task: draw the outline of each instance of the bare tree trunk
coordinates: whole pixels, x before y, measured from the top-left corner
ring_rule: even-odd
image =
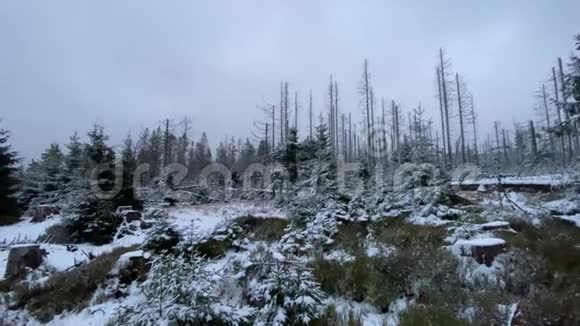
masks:
[[[446,152],[445,131],[445,120],[444,115],[443,98],[441,84],[441,74],[440,69],[441,68],[437,67],[437,75],[438,91],[440,108],[441,122],[442,137],[443,143],[442,141],[443,147],[442,145],[443,153],[443,160],[445,163],[446,159]]]
[[[164,167],[168,165],[169,163],[169,120],[167,119],[165,124],[165,128],[164,147]]]
[[[499,135],[498,126],[498,122],[497,119],[494,123],[495,129],[496,139],[498,155],[498,162],[501,163],[500,154],[499,156],[499,151],[501,147],[500,146]]]
[[[342,144],[341,153],[342,159],[343,161],[346,156],[346,134],[345,121],[346,119],[344,114],[342,114],[341,117],[341,124],[342,126],[341,131],[342,135],[341,136]]]
[[[375,123],[374,119],[375,119],[374,115],[375,97],[373,88],[371,86],[370,91],[370,100],[371,106],[370,104],[371,120],[371,128],[369,131],[371,138],[371,146],[369,150],[373,153],[375,149],[375,143],[376,141],[374,133],[375,129]]]
[[[558,122],[558,127],[562,129],[562,121],[559,102],[559,95],[557,79],[556,75],[556,71],[554,67],[552,67],[552,73],[554,90],[555,100],[555,105],[557,114]],[[562,159],[565,163],[566,158],[565,141],[563,135],[559,135],[558,138],[560,139],[561,147]]]
[[[441,78],[441,84],[444,102],[445,115],[446,125],[446,130],[448,158],[450,163],[453,162],[453,154],[451,144],[450,132],[449,117],[449,109],[447,89],[446,80],[445,69],[445,65],[443,57],[443,51],[444,50],[440,49],[440,56]]]
[[[348,117],[349,123],[349,142],[348,149],[349,147],[348,154],[348,159],[351,160],[352,160],[353,156],[352,146],[353,142],[352,137],[352,127],[351,114],[349,111],[349,119]]]
[[[399,165],[401,161],[400,144],[400,131],[399,112],[399,108],[396,104],[395,107],[395,116],[396,136],[396,140],[397,154]]]
[[[338,85],[336,80],[335,79],[334,86],[334,97],[335,103],[334,107],[335,113],[334,112],[335,124],[335,138],[337,153],[341,152],[340,151],[339,136],[339,120],[338,115],[339,117],[338,104]]]
[[[269,136],[269,123],[266,123],[265,126],[265,136],[266,148],[266,152],[270,151],[269,150],[269,144],[268,140]]]
[[[312,121],[313,117],[312,94],[312,90],[310,90],[309,95],[309,132],[310,138],[312,141],[313,137],[313,128]]]
[[[289,128],[288,109],[289,107],[288,102],[289,104],[288,97],[288,82],[286,82],[285,85],[284,99],[285,103],[285,139],[286,143],[288,140],[289,132]]]
[[[550,119],[548,106],[547,97],[545,86],[546,85],[542,84],[542,94],[544,107],[545,111],[547,128],[548,128],[549,135],[552,153],[555,154],[555,144],[553,136],[553,134],[550,129],[551,128],[551,124]]]
[[[298,133],[298,94],[299,93],[295,92],[294,105],[295,108],[294,127],[295,128],[297,133]]]
[[[396,124],[395,111],[395,102],[396,101],[392,100],[391,105],[391,121],[392,119],[391,126],[391,150],[392,158],[394,158],[393,154],[394,154],[396,149],[395,148],[396,143],[395,139],[396,135],[396,129],[395,122]]]
[[[508,147],[506,139],[506,130],[502,128],[502,140],[504,157],[504,161],[509,164],[508,149]]]
[[[472,118],[473,133],[474,139],[474,150],[475,160],[476,164],[479,164],[479,160],[478,147],[477,139],[476,120],[476,116],[474,103],[473,96],[471,96],[470,99],[471,102]]]
[[[272,107],[272,148],[271,148],[273,152],[275,145],[275,105],[270,106]]]
[[[563,65],[560,56],[558,59],[558,63],[560,75],[561,83],[562,102],[562,106],[564,110],[566,122],[568,123],[570,122],[569,117],[569,113],[567,107],[566,108],[567,101],[566,86],[564,76]],[[574,156],[574,151],[572,145],[572,133],[571,135],[572,128],[569,128],[568,131],[568,154],[571,161]]]
[[[384,96],[381,100],[382,117],[381,126],[382,139],[381,150],[385,151],[384,155],[386,159],[387,149],[388,149],[386,139],[386,128],[385,111],[385,107]]]
[[[329,116],[329,140],[333,157],[336,153],[335,142],[334,137],[335,133],[334,128],[334,88],[333,84],[332,75],[330,76],[329,91],[329,106],[330,104],[329,111],[330,109]]]
[[[365,102],[367,129],[367,161],[370,160],[368,153],[371,145],[371,122],[370,99],[369,86],[368,65],[368,61],[366,58],[364,61],[363,83],[363,87],[365,95]]]
[[[284,87],[282,82],[281,81],[280,88],[281,89],[280,96],[280,126],[279,124],[280,132],[280,144],[283,145],[284,143]]]
[[[465,136],[464,131],[463,112],[462,101],[459,77],[458,73],[456,73],[456,77],[458,108],[459,112],[460,130],[461,151],[462,159],[462,163],[466,163],[465,148]]]
[[[534,162],[538,160],[538,156],[536,139],[536,135],[534,125],[532,120],[530,120],[529,125],[530,123],[531,142],[532,149],[534,158]]]

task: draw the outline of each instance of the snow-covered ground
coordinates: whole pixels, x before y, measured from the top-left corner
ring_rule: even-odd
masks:
[[[44,234],[47,228],[62,222],[62,217],[58,216],[54,216],[42,222],[36,223],[32,223],[32,217],[23,217],[21,222],[11,225],[0,227],[0,244],[21,243],[28,243],[36,241],[38,237]]]
[[[285,214],[280,210],[268,204],[237,202],[225,204],[212,204],[172,209],[169,214],[171,220],[178,230],[186,235],[192,226],[202,233],[211,232],[224,220],[242,216],[271,217],[286,218]],[[49,244],[41,244],[41,248],[47,252],[45,264],[57,271],[64,271],[78,263],[88,259],[87,255],[91,254],[97,256],[119,247],[125,247],[142,244],[145,239],[146,231],[140,231],[131,235],[126,235],[108,244],[101,246],[95,246],[87,244],[75,245],[76,251],[69,251],[65,245]],[[64,218],[56,216],[39,223],[34,223],[27,217],[17,224],[0,227],[0,243],[4,243],[4,247],[0,249],[0,280],[4,277],[11,243],[28,244],[35,243],[38,238],[45,233],[48,228],[62,222]]]
[[[539,185],[564,186],[572,183],[576,180],[571,176],[567,174],[554,174],[550,175],[528,176],[509,176],[501,178],[501,183],[515,185]],[[453,185],[457,185],[461,184],[466,185],[485,185],[485,186],[498,184],[498,178],[482,178],[475,180],[471,179],[460,182],[457,179],[452,182]]]
[[[232,219],[245,216],[282,218],[287,218],[286,214],[280,209],[273,206],[268,202],[257,203],[255,202],[235,202],[226,204],[212,204],[200,205],[183,208],[178,208],[172,209],[169,213],[172,223],[176,229],[184,234],[188,232],[193,225],[200,233],[207,233],[211,232],[222,222],[227,219]]]

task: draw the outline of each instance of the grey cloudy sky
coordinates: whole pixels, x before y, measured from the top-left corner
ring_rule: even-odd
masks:
[[[193,117],[193,137],[198,138],[201,130],[207,131],[213,146],[225,135],[248,136],[253,120],[260,116],[258,105],[278,102],[280,80],[285,80],[306,99],[308,89],[313,88],[315,109],[319,111],[326,106],[326,83],[331,73],[339,80],[341,91],[341,109],[359,112],[357,90],[363,58],[369,58],[373,82],[377,95],[396,99],[407,109],[421,102],[435,118],[439,115],[435,99],[434,74],[438,48],[443,46],[452,59],[454,69],[464,75],[475,97],[482,127],[489,128],[493,120],[501,118],[508,126],[513,119],[522,120],[531,117],[535,90],[548,76],[557,56],[567,57],[573,48],[572,35],[580,32],[580,0],[540,1],[203,1],[54,1],[1,1],[0,6],[0,116],[3,127],[12,131],[14,147],[26,158],[36,157],[50,142],[64,143],[75,129],[84,134],[94,122],[103,123],[116,144],[130,131],[135,134],[145,127],[157,125],[164,118]]]

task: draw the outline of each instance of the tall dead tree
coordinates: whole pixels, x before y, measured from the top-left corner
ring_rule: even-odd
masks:
[[[498,153],[497,157],[498,159],[498,163],[501,163],[501,157],[499,153],[499,152],[501,149],[499,137],[499,121],[495,120],[497,121],[494,121],[494,125],[496,138],[496,142],[497,148],[496,146]]]
[[[464,116],[462,101],[461,90],[458,73],[456,73],[457,98],[458,108],[459,111],[460,131],[461,153],[462,157],[462,163],[466,163],[466,158],[465,143],[464,122],[463,120]]]
[[[331,147],[331,150],[334,156],[336,154],[335,139],[335,120],[334,113],[335,115],[334,104],[334,85],[332,75],[330,76],[329,89],[329,139]]]
[[[387,148],[386,131],[386,123],[385,108],[385,104],[384,97],[382,97],[381,100],[381,112],[382,110],[381,117],[381,144],[380,146],[381,150],[385,152],[383,155],[386,157],[388,146]]]
[[[294,121],[294,129],[295,127],[297,134],[298,132],[298,92],[295,92],[294,103],[294,116],[295,114]]]
[[[448,160],[450,163],[453,162],[453,153],[451,145],[450,128],[450,123],[449,125],[450,117],[450,110],[448,94],[447,77],[446,69],[449,67],[449,63],[445,61],[442,48],[440,48],[440,61],[441,83],[443,99],[444,108],[446,125],[447,149]]]
[[[334,120],[335,130],[335,138],[334,136],[335,142],[335,147],[337,151],[337,154],[340,150],[339,137],[339,122],[338,115],[339,117],[338,102],[338,93],[339,95],[338,88],[338,84],[336,80],[335,79],[334,86],[334,99],[335,103],[334,104],[334,116],[335,122]]]
[[[475,108],[474,100],[473,95],[470,95],[470,115],[472,124],[473,134],[473,139],[474,143],[473,144],[475,159],[475,163],[479,165],[479,154],[477,138],[477,128],[476,126],[477,116]]]
[[[353,150],[352,145],[353,147],[352,130],[352,125],[351,114],[349,111],[348,121],[349,127],[349,129],[348,134],[349,132],[348,141],[348,159],[351,160],[353,159]]]
[[[364,111],[364,115],[366,119],[367,157],[367,162],[370,158],[368,154],[371,147],[372,138],[371,137],[371,110],[370,87],[370,78],[368,70],[368,60],[365,58],[364,62],[362,83],[361,88],[361,92],[363,96]]]
[[[289,126],[288,111],[289,107],[288,92],[289,85],[288,82],[285,82],[284,89],[284,113],[285,133],[285,142],[287,142],[289,135]]]
[[[370,91],[370,104],[371,124],[371,128],[369,131],[371,138],[371,145],[369,149],[372,154],[374,151],[376,146],[375,131],[375,116],[374,112],[375,102],[375,97],[373,88],[371,86]]]
[[[557,123],[559,128],[562,128],[562,121],[559,102],[559,97],[558,84],[556,75],[556,71],[554,67],[552,67],[552,78],[554,90],[554,100],[553,100],[557,114]],[[566,159],[565,141],[563,135],[564,134],[559,133],[558,137],[560,140],[561,150],[564,162]]]
[[[531,120],[529,121],[530,129],[530,133],[532,150],[534,161],[537,161],[538,159],[538,153],[536,139],[536,135],[533,121]]]
[[[562,59],[558,56],[558,62],[560,77],[560,81],[562,100],[561,106],[564,111],[566,123],[568,124],[570,123],[569,114],[567,107],[567,95],[565,77],[563,69]],[[571,126],[567,126],[568,151],[568,155],[571,160],[574,155],[574,151],[572,145],[572,130]]]
[[[443,97],[441,83],[441,75],[440,66],[437,66],[436,71],[437,76],[438,96],[440,108],[441,129],[442,133],[442,140],[443,147],[442,145],[443,153],[443,161],[445,161],[447,156],[446,151],[447,151],[446,138],[446,134],[445,121],[446,121],[444,112]]]
[[[310,88],[309,97],[309,134],[311,141],[313,138],[313,126],[312,122],[313,118],[313,106],[312,95],[312,91]]]
[[[543,103],[543,107],[545,112],[546,122],[546,126],[548,130],[549,137],[552,154],[553,152],[555,155],[555,144],[552,132],[550,132],[551,126],[547,97],[546,89],[544,84],[542,84],[541,96],[542,96]]]

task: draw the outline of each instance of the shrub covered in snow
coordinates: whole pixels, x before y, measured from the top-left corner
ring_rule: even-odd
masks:
[[[148,232],[146,241],[142,246],[143,249],[157,254],[167,253],[173,250],[177,244],[181,241],[181,236],[169,222],[167,218],[163,216],[155,220],[152,227]]]
[[[325,297],[319,285],[315,280],[311,269],[307,267],[306,262],[293,254],[283,254],[277,249],[264,246],[259,246],[250,252],[248,260],[240,265],[241,270],[238,274],[247,294],[250,304],[258,309],[254,323],[258,325],[275,325],[306,324],[320,316],[323,311],[323,301]]]
[[[245,322],[252,311],[249,307],[235,307],[222,303],[218,294],[218,281],[212,274],[205,269],[206,260],[196,255],[190,257],[167,255],[162,255],[154,259],[147,279],[140,287],[145,300],[137,305],[120,309],[112,322],[116,324],[131,325],[218,325],[222,324],[235,325]]]

